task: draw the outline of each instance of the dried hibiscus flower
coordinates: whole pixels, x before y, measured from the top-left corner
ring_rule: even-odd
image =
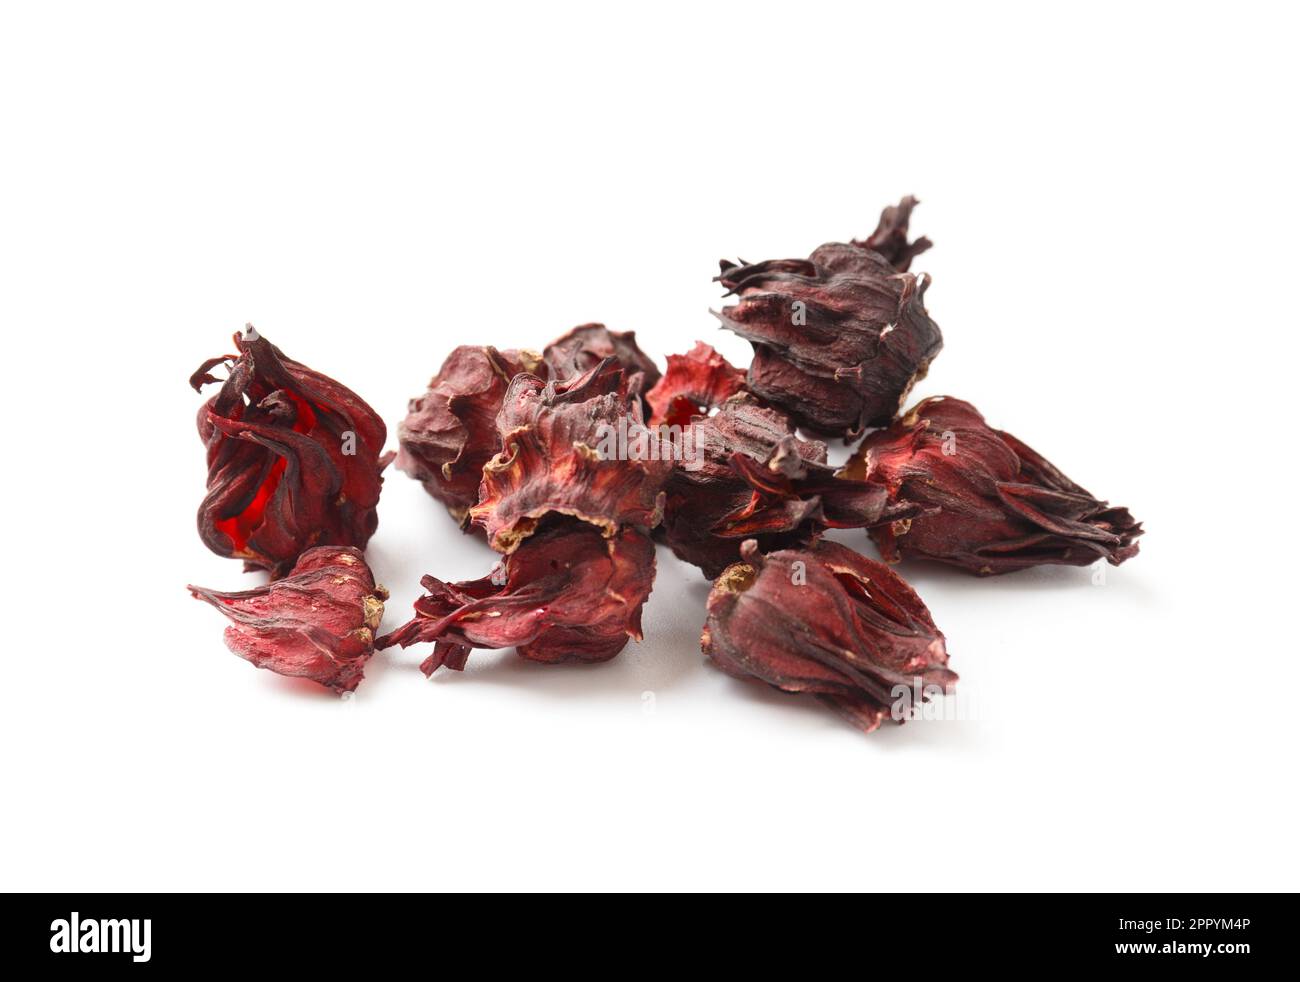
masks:
[[[651,409],[651,421],[656,424],[675,425],[688,425],[694,415],[704,415],[721,404],[744,387],[745,373],[733,366],[712,347],[702,342],[697,342],[690,352],[683,355],[667,355],[667,372],[647,394],[647,401]]]
[[[897,271],[881,253],[858,244],[832,243],[817,248],[807,260],[777,260],[744,266],[723,261],[719,281],[740,300],[719,314],[724,325],[754,344],[754,357],[746,377],[749,390],[790,413],[798,424],[814,431],[854,438],[867,427],[887,425],[894,417],[911,386],[923,376],[942,346],[942,335],[922,303],[930,278]]]
[[[707,578],[713,579],[727,566],[738,560],[740,540],[722,538],[713,529],[724,517],[746,506],[753,491],[732,465],[733,455],[744,454],[756,460],[765,460],[782,441],[795,435],[789,417],[780,411],[764,405],[746,392],[727,400],[713,417],[694,420],[688,429],[690,459],[675,466],[666,485],[663,521],[657,532],[678,558],[699,567]],[[826,459],[826,446],[819,442],[793,439],[794,452],[808,460],[823,464]],[[764,543],[770,548],[796,543],[772,539]]]
[[[480,580],[449,584],[427,575],[421,582],[428,594],[415,602],[416,617],[376,643],[380,648],[434,642],[434,653],[420,665],[427,676],[442,666],[461,671],[472,648],[516,648],[522,657],[541,662],[597,662],[611,659],[623,649],[629,638],[641,639],[640,612],[652,589],[655,565],[654,544],[644,532],[629,527],[608,538],[594,527],[568,517],[550,521],[505,558],[493,574]]]
[[[718,666],[736,677],[756,679],[787,692],[815,694],[867,733],[879,727],[899,697],[897,687],[929,693],[951,690],[958,677],[946,667],[948,659],[944,639],[921,600],[903,580],[886,567],[836,543],[822,541],[813,548],[761,554],[752,539],[742,546],[742,561],[728,568],[716,582],[708,600],[708,616],[701,640],[703,651]]]
[[[543,357],[553,379],[566,380],[585,374],[607,358],[613,358],[626,370],[630,385],[638,372],[644,376],[639,389],[646,392],[659,381],[660,373],[654,362],[637,346],[634,332],[612,332],[600,323],[577,326],[545,347]]]
[[[477,500],[483,465],[502,448],[495,422],[510,382],[515,375],[525,372],[544,375],[546,368],[539,355],[529,351],[497,350],[491,346],[458,346],[447,358],[423,395],[410,401],[407,418],[399,425],[397,467],[420,481],[432,496],[443,503],[463,526],[468,525],[468,510]]]
[[[981,575],[1004,573],[1041,564],[1088,565],[1103,557],[1115,566],[1136,554],[1142,529],[1126,509],[1107,505],[1065,476],[1039,454],[1008,433],[990,428],[977,410],[968,403],[948,397],[933,397],[918,404],[902,420],[867,438],[842,473],[884,487],[893,502],[918,505],[922,515],[870,530],[886,561],[897,561],[901,556],[938,560]]]
[[[497,423],[503,449],[484,466],[479,501],[470,511],[472,521],[483,528],[493,549],[510,554],[549,515],[569,515],[583,520],[613,537],[625,525],[649,530],[660,522],[663,504],[662,489],[673,464],[652,451],[658,447],[644,423],[637,389],[642,375],[634,374],[631,381],[611,356],[581,375],[562,382],[548,382],[529,374],[518,374],[509,385]]]
[[[756,537],[764,550],[808,544],[827,528],[856,528],[906,517],[913,511],[892,506],[882,488],[840,478],[826,464],[826,445],[796,438],[789,419],[778,410],[759,404],[753,397],[743,393],[726,401],[712,418],[695,418],[687,433],[686,445],[691,451],[690,459],[676,465],[666,488],[662,537],[679,558],[698,566],[710,580],[738,559],[742,540]]]
[[[363,548],[377,527],[376,507],[382,482],[381,472],[390,459],[380,457],[387,433],[383,421],[360,397],[335,381],[288,358],[250,327],[234,339],[239,353],[207,360],[189,380],[196,391],[218,379],[208,373],[219,363],[229,362],[229,374],[218,393],[206,402],[198,416],[199,433],[207,448],[208,490],[198,514],[198,528],[205,545],[220,555],[244,559],[246,569],[262,568],[281,576],[306,548],[317,545],[351,545]]]
[[[880,254],[898,271],[908,271],[913,258],[931,248],[933,243],[924,236],[909,243],[908,238],[911,214],[918,202],[914,196],[905,196],[897,206],[889,206],[883,209],[876,231],[865,240],[853,240],[851,244],[872,250]]]
[[[364,666],[374,652],[374,633],[382,618],[387,591],[377,585],[358,548],[324,545],[304,551],[289,575],[268,585],[239,592],[221,592],[190,585],[191,594],[217,608],[233,622],[225,631],[225,641],[230,650],[257,666],[281,675],[306,678],[339,692],[352,692],[363,678]]]

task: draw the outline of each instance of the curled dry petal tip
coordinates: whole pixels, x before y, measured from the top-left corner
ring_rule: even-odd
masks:
[[[237,592],[223,592],[190,585],[190,594],[220,610],[233,623],[225,629],[225,641],[230,650],[257,666],[287,676],[306,678],[339,692],[351,692],[362,679],[365,665],[374,651],[373,639],[383,614],[387,591],[376,582],[359,549],[350,547],[326,546],[306,550],[288,575],[265,586]]]
[[[909,227],[912,211],[919,202],[915,197],[908,195],[897,204],[883,209],[876,230],[866,240],[853,240],[852,244],[876,251],[898,270],[906,271],[915,257],[932,247],[932,243],[926,236],[908,242]]]
[[[433,642],[435,652],[420,666],[427,676],[440,667],[461,670],[472,648],[516,648],[525,659],[551,663],[570,661],[595,662],[613,658],[631,638],[641,638],[640,612],[652,589],[655,564],[654,544],[643,531],[627,527],[607,539],[596,528],[573,519],[561,518],[550,521],[526,540],[484,579],[448,584],[430,576],[421,581],[428,593],[415,603],[415,618],[376,643],[381,648]]]
[[[979,575],[1004,573],[1042,564],[1089,565],[1102,558],[1116,566],[1136,554],[1142,527],[1125,508],[1109,506],[1069,479],[1045,458],[1010,434],[990,427],[973,405],[947,396],[924,400],[888,428],[868,436],[843,472],[886,489],[892,503],[914,505],[920,511],[909,520],[871,529],[871,535],[889,562],[908,557],[937,560]]]
[[[266,569],[280,576],[312,545],[365,545],[376,528],[386,427],[376,413],[351,390],[291,359],[254,331],[234,336],[239,355],[207,360],[190,380],[196,388],[217,381],[207,370],[223,361],[230,361],[229,375],[199,412],[198,429],[207,450],[208,490],[198,514],[198,528],[205,544],[217,554],[244,559],[246,567]]]
[[[762,555],[752,539],[741,546],[742,561],[727,568],[717,580],[708,600],[708,616],[701,641],[705,655],[723,670],[737,677],[762,681],[785,692],[815,694],[864,730],[873,730],[890,715],[900,686],[909,692],[934,686],[950,692],[958,678],[949,668],[944,638],[917,594],[890,569],[838,544],[823,541],[808,549],[786,549]]]
[[[191,376],[189,382],[196,392],[200,392],[205,385],[221,380],[210,374],[210,370],[220,364],[235,361],[238,356],[234,355],[223,355],[205,360]]]

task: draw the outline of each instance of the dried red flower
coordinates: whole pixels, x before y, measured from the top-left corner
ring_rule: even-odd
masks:
[[[738,559],[741,541],[755,537],[764,550],[809,544],[826,528],[856,528],[909,516],[913,510],[893,507],[882,488],[839,478],[826,464],[826,445],[796,438],[789,419],[778,410],[761,405],[754,397],[744,393],[727,400],[713,417],[696,419],[690,426],[687,443],[693,456],[675,467],[667,485],[662,536],[678,558],[700,567],[706,577],[713,578]]]
[[[898,271],[908,271],[913,258],[931,248],[933,243],[924,236],[912,242],[908,241],[910,217],[913,210],[919,202],[914,196],[905,196],[897,206],[888,206],[883,210],[876,230],[866,240],[853,240],[852,244],[878,252]]]
[[[463,527],[468,525],[468,509],[477,502],[483,465],[502,449],[496,422],[508,385],[515,375],[525,372],[545,375],[547,369],[540,356],[530,351],[498,350],[489,346],[459,346],[446,359],[424,395],[410,401],[408,415],[398,428],[399,452],[396,467],[420,481],[432,496],[443,503]]]
[[[484,529],[491,547],[510,554],[549,515],[570,515],[598,527],[609,537],[628,526],[649,530],[661,521],[663,502],[662,488],[672,467],[672,460],[640,457],[627,436],[646,431],[636,387],[641,381],[640,372],[632,376],[632,385],[614,358],[607,358],[584,374],[562,382],[548,382],[527,373],[515,376],[509,387],[497,423],[503,449],[484,466],[479,501],[470,511],[472,521]]]
[[[740,540],[720,537],[714,527],[724,518],[747,506],[753,491],[732,464],[732,457],[740,453],[756,460],[766,460],[783,440],[795,437],[790,418],[780,411],[762,404],[749,393],[741,393],[726,401],[712,417],[693,421],[690,430],[691,459],[675,466],[666,485],[663,524],[657,532],[678,558],[699,567],[707,578],[715,578],[725,567],[738,560]],[[794,439],[792,446],[796,454],[815,463],[824,463],[827,455],[824,443]],[[796,544],[804,538],[799,534],[790,542],[772,536],[764,541],[769,548]]]
[[[973,405],[947,396],[924,400],[892,426],[866,438],[843,474],[883,486],[893,502],[917,505],[923,514],[870,531],[887,562],[909,557],[938,560],[981,575],[1004,573],[1042,564],[1088,565],[1103,557],[1115,566],[1137,553],[1142,527],[1125,508],[1112,507],[1070,480],[1043,457],[1010,434],[990,428]]]
[[[819,247],[807,260],[777,260],[744,266],[723,262],[719,281],[740,300],[719,314],[724,325],[754,344],[754,358],[746,377],[749,390],[790,413],[798,424],[814,431],[854,438],[866,427],[887,425],[894,417],[911,386],[923,376],[942,346],[942,335],[922,303],[930,278],[897,271],[881,253],[861,245],[833,243]]]
[[[821,541],[812,549],[787,550],[761,555],[752,539],[742,546],[743,561],[728,568],[716,582],[708,599],[708,618],[700,641],[705,655],[729,674],[742,678],[756,679],[789,693],[813,693],[868,733],[888,718],[898,695],[893,687],[951,690],[958,677],[946,667],[948,659],[944,639],[921,600],[903,580],[886,567],[836,543]]]
[[[377,642],[379,648],[434,642],[434,653],[420,665],[427,676],[441,666],[461,671],[472,648],[516,648],[523,658],[547,663],[606,661],[619,653],[630,638],[641,639],[640,612],[652,589],[655,563],[654,543],[641,530],[626,528],[608,538],[593,526],[566,517],[550,521],[504,559],[494,574],[479,580],[449,584],[428,575],[421,582],[428,594],[415,602],[416,617]]]
[[[198,514],[198,528],[205,544],[219,555],[243,559],[247,569],[265,568],[277,577],[290,567],[305,549],[317,545],[365,545],[377,527],[376,507],[382,482],[381,472],[391,458],[380,458],[387,432],[383,421],[359,396],[335,381],[292,360],[258,334],[251,326],[234,340],[240,354],[208,359],[189,380],[196,391],[218,379],[208,373],[219,363],[229,362],[229,374],[218,393],[205,403],[198,416],[199,433],[207,448],[208,490]]]
[[[651,422],[655,424],[687,425],[695,415],[706,415],[744,387],[745,373],[733,366],[712,347],[702,342],[697,342],[691,351],[683,355],[667,355],[667,372],[648,393],[646,398],[651,410]]]
[[[599,322],[577,326],[545,347],[543,357],[553,379],[567,380],[587,373],[606,358],[614,358],[626,372],[630,386],[635,386],[634,376],[640,372],[644,377],[639,387],[640,392],[646,392],[658,382],[660,373],[654,362],[637,346],[634,332],[612,332]]]
[[[225,631],[225,641],[230,650],[257,666],[281,675],[306,678],[339,692],[352,692],[363,678],[364,666],[375,650],[373,640],[383,614],[387,591],[376,582],[359,549],[341,546],[323,546],[306,550],[288,575],[265,586],[238,592],[222,592],[194,586],[187,587],[193,596],[214,606],[233,622]]]

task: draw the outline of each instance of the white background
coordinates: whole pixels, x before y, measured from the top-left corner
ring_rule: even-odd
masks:
[[[1296,25],[1280,6],[1026,6],[695,2],[677,5],[8,4],[0,20],[0,269],[4,327],[5,701],[0,710],[2,886],[29,889],[847,888],[852,889],[1296,889],[1295,429]],[[921,392],[965,397],[1101,497],[1129,506],[1149,527],[1139,556],[1094,586],[1089,570],[1054,568],[987,580],[904,564],[943,631],[976,720],[914,723],[863,737],[817,704],[723,677],[698,652],[707,582],[663,550],[643,643],[598,667],[530,666],[510,652],[476,652],[466,673],[422,678],[419,650],[379,654],[350,703],[253,668],[224,649],[220,615],[188,597],[186,582],[233,590],[258,581],[204,549],[193,529],[205,475],[188,375],[248,320],[288,353],[356,388],[391,425],[457,342],[536,347],[584,320],[632,330],[657,359],[702,338],[742,361],[748,346],[715,327],[717,259],[803,256],[820,242],[869,234],[882,206],[912,192],[922,199],[913,227],[937,243],[916,265],[935,277],[926,301],[947,342]],[[393,595],[384,629],[405,621],[423,571],[451,580],[484,575],[493,562],[408,477],[390,471],[368,559]],[[839,536],[875,555],[862,534]]]

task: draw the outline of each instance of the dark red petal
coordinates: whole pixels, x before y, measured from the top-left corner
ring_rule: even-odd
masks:
[[[745,373],[733,366],[709,345],[698,341],[689,353],[682,355],[669,355],[667,372],[647,395],[652,424],[687,425],[694,415],[705,415],[744,387]]]

